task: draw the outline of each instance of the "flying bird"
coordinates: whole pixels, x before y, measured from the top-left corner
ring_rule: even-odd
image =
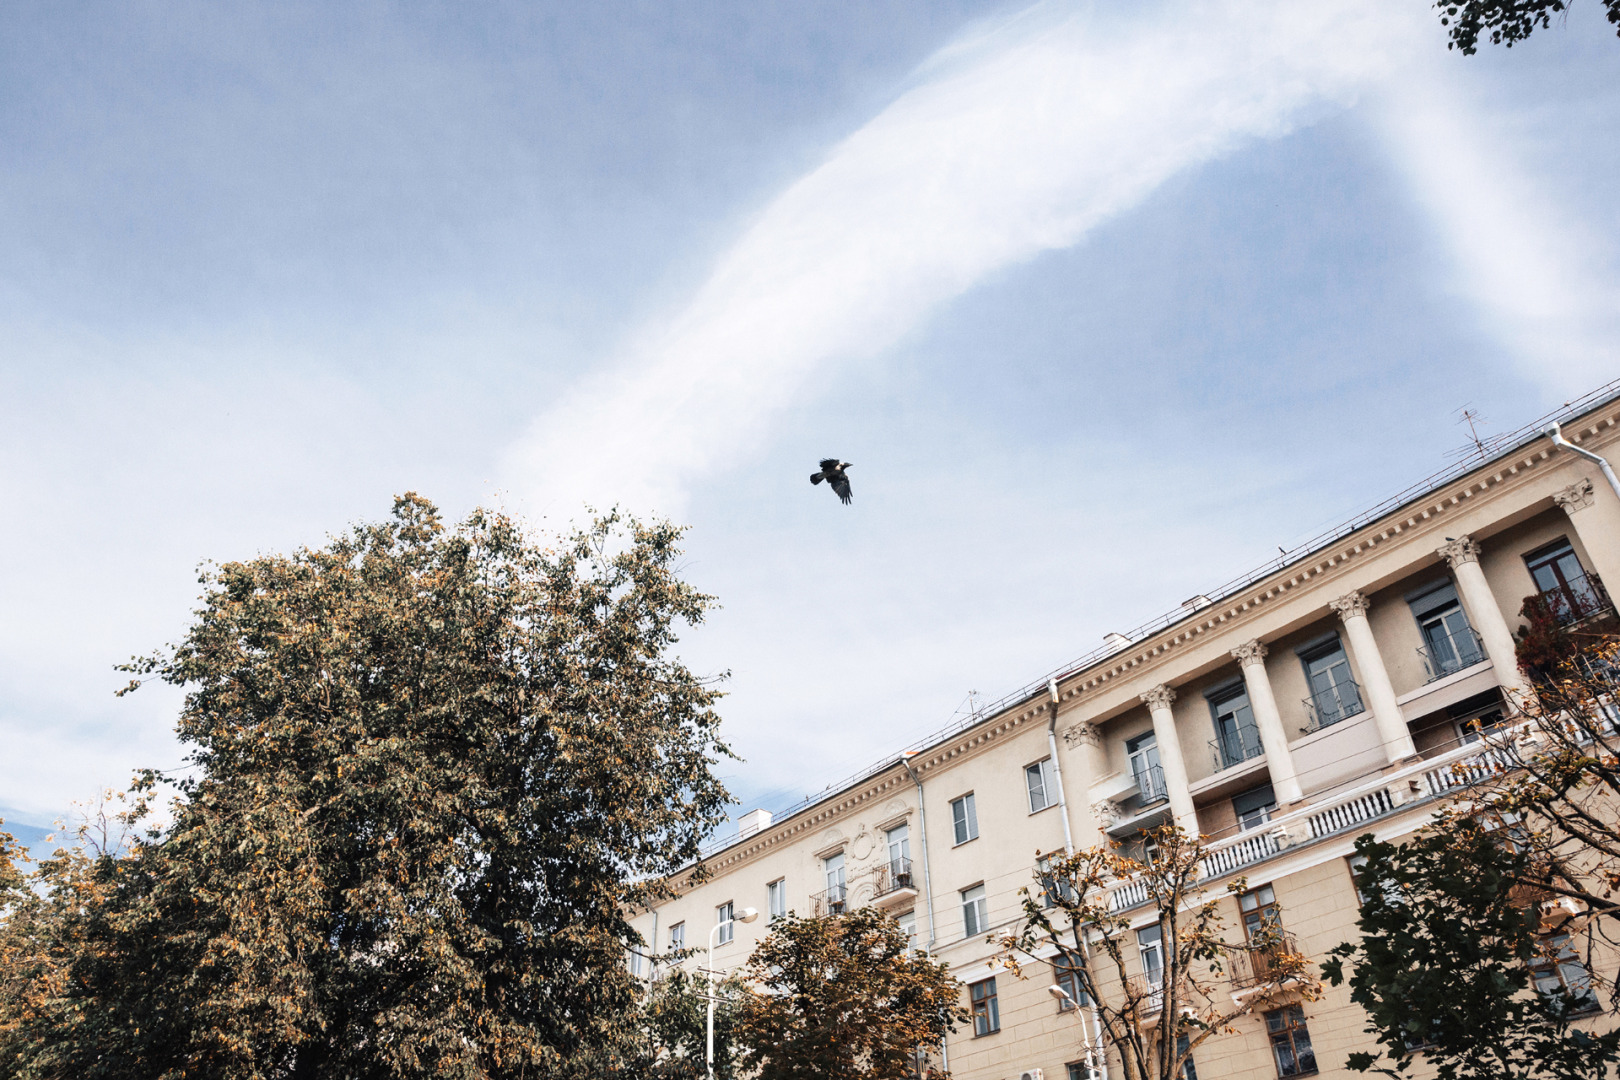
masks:
[[[846,472],[853,464],[834,458],[820,460],[820,470],[810,476],[811,484],[820,484],[824,479],[836,493],[844,504],[852,503],[851,488]]]

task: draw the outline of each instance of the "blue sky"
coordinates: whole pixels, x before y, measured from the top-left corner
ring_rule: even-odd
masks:
[[[1424,3],[861,3],[842,4],[11,5],[0,16],[0,494],[0,814],[39,826],[141,766],[176,767],[175,694],[160,688],[115,701],[116,661],[177,638],[197,597],[196,565],[320,540],[415,488],[457,515],[490,501],[559,527],[589,500],[690,523],[688,575],[725,605],[682,649],[703,671],[731,670],[726,729],[745,763],[725,767],[742,807],[786,803],[949,721],[971,689],[992,698],[1441,467],[1464,439],[1453,411],[1468,403],[1504,430],[1618,374],[1620,47],[1591,3],[1513,51],[1452,54]],[[851,508],[805,481],[824,453],[856,462]]]

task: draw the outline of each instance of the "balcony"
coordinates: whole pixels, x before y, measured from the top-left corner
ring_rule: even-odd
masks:
[[[873,891],[872,904],[880,908],[899,907],[914,901],[918,894],[910,858],[897,858],[878,865],[871,872]]]
[[[842,885],[811,895],[813,915],[817,917],[832,915],[843,915],[848,909],[848,890],[846,886]]]
[[[1459,632],[1452,633],[1441,630],[1428,637],[1430,644],[1417,650],[1423,660],[1427,674],[1426,682],[1433,682],[1483,662],[1487,657],[1479,634],[1470,627]]]
[[[1594,573],[1582,573],[1553,588],[1538,594],[1534,599],[1561,625],[1569,625],[1597,615],[1614,607],[1599,577]]]
[[[1264,751],[1257,727],[1240,726],[1225,732],[1218,738],[1209,742],[1215,772],[1220,772],[1262,755]]]
[[[1313,691],[1311,696],[1302,700],[1306,707],[1309,719],[1306,727],[1299,729],[1303,735],[1323,729],[1364,711],[1365,707],[1359,686],[1354,680],[1346,679],[1328,688]]]
[[[1233,954],[1230,958],[1231,979],[1234,987],[1240,989],[1259,987],[1278,982],[1280,978],[1286,978],[1290,967],[1286,957],[1301,955],[1297,941],[1291,933],[1284,932],[1277,934],[1274,942]],[[1297,972],[1297,960],[1294,967]]]
[[[1139,794],[1139,806],[1144,808],[1168,800],[1168,790],[1161,765],[1154,764],[1138,767],[1133,770]]]

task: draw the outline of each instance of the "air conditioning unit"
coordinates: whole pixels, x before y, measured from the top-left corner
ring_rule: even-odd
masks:
[[[1021,1071],[1019,1075],[1019,1080],[1043,1080],[1043,1071],[1038,1068]]]

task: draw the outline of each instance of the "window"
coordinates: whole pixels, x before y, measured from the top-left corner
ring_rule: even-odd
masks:
[[[1562,540],[1524,556],[1526,564],[1540,594],[1559,622],[1567,622],[1597,613],[1607,606],[1607,600],[1595,578],[1585,572],[1568,541]]]
[[[1049,908],[1055,906],[1060,899],[1071,902],[1078,898],[1072,881],[1049,872],[1053,859],[1062,859],[1062,855],[1048,855],[1040,857],[1037,861],[1037,873],[1042,892],[1043,906]]]
[[[999,1017],[995,977],[970,984],[969,989],[975,1037],[981,1037],[999,1031]]]
[[[1460,742],[1466,744],[1479,741],[1507,723],[1503,710],[1498,707],[1455,722]]]
[[[785,879],[779,879],[767,885],[768,901],[768,918],[774,920],[787,915]]]
[[[1318,1071],[1302,1008],[1296,1004],[1265,1013],[1264,1017],[1279,1077],[1310,1075]]]
[[[1082,958],[1063,953],[1059,953],[1051,959],[1056,985],[1068,996],[1059,998],[1060,1011],[1067,1011],[1078,1005],[1083,1006],[1091,1004],[1083,988],[1081,975],[1084,965]]]
[[[1130,740],[1125,744],[1131,772],[1139,790],[1141,803],[1145,805],[1158,802],[1168,797],[1154,734],[1150,733]]]
[[[1483,646],[1460,606],[1454,586],[1449,580],[1407,599],[1425,642],[1421,652],[1428,670],[1429,682],[1484,661]]]
[[[1030,812],[1035,813],[1057,803],[1057,788],[1053,758],[1048,757],[1037,763],[1027,766],[1025,770]]]
[[[846,895],[845,854],[841,851],[827,857],[823,861],[824,878],[826,887],[825,896],[829,913],[837,914],[843,912]]]
[[[717,944],[726,944],[732,941],[734,936],[735,924],[733,917],[733,903],[729,901],[717,907],[717,924],[719,928],[717,936]]]
[[[898,917],[897,921],[901,929],[906,933],[908,940],[908,952],[916,952],[916,942],[917,928],[915,911],[908,911]]]
[[[1281,929],[1280,912],[1272,886],[1268,884],[1244,893],[1239,897],[1240,911],[1247,940],[1252,944],[1258,938],[1264,940],[1266,935],[1275,933]],[[1269,982],[1277,954],[1287,949],[1287,944],[1278,942],[1273,938],[1271,944],[1246,954],[1254,982]]]
[[[1594,991],[1592,977],[1576,952],[1571,948],[1569,934],[1558,934],[1542,939],[1542,954],[1532,959],[1530,967],[1535,990],[1546,998],[1561,999],[1567,995],[1572,1013],[1586,1012],[1598,1009],[1601,1005]]]
[[[987,900],[985,887],[981,884],[960,892],[963,913],[965,937],[972,937],[987,930],[988,926],[987,909]]]
[[[1260,755],[1263,749],[1245,687],[1240,684],[1222,690],[1210,697],[1210,706],[1216,731],[1215,752],[1218,770],[1228,768]]]
[[[1331,640],[1314,645],[1300,653],[1311,695],[1306,702],[1311,711],[1314,730],[1326,727],[1365,710],[1357,685],[1351,677],[1350,668],[1341,640],[1335,634]]]
[[[1150,995],[1145,1005],[1144,1013],[1156,1013],[1162,1006],[1162,991],[1164,975],[1164,960],[1161,924],[1156,923],[1137,930],[1138,948],[1145,988]]]
[[[979,833],[976,815],[974,795],[970,793],[950,802],[954,829],[955,844],[959,845],[978,838]]]
[[[1365,856],[1357,854],[1347,857],[1347,863],[1353,887],[1358,900],[1358,904],[1366,904],[1366,895],[1363,890],[1363,870],[1367,861]]]
[[[1240,824],[1240,828],[1244,831],[1258,827],[1268,821],[1277,806],[1272,786],[1267,784],[1235,796],[1232,801],[1234,812]]]
[[[632,976],[639,978],[644,975],[646,958],[639,949],[633,949],[629,951],[628,964],[629,970]]]
[[[1179,1075],[1181,1080],[1198,1080],[1194,1059],[1189,1055],[1184,1060]],[[1179,1035],[1177,1039],[1177,1055],[1187,1054],[1190,1040],[1188,1035]]]
[[[685,924],[681,922],[672,925],[669,929],[669,950],[673,952],[683,951],[686,947],[685,940]]]
[[[886,831],[885,835],[888,859],[889,871],[895,887],[909,887],[911,871],[908,824],[903,823]]]

